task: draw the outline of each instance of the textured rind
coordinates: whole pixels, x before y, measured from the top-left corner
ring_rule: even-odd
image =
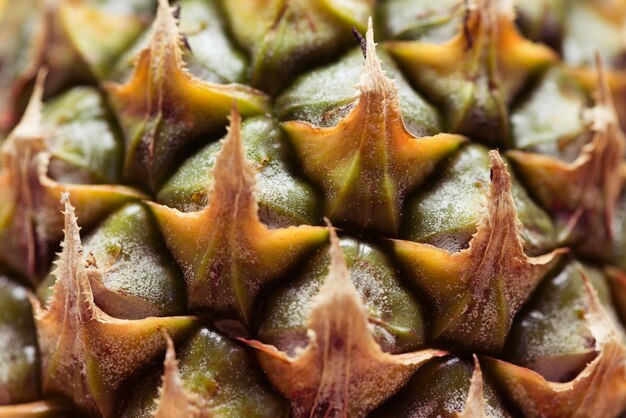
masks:
[[[544,279],[516,317],[507,342],[504,358],[509,362],[528,368],[542,375],[546,380],[558,382],[569,381],[597,356],[596,342],[588,326],[588,321],[584,315],[589,303],[589,299],[585,289],[582,273],[586,275],[596,290],[600,301],[606,310],[614,318],[618,318],[614,308],[619,306],[612,303],[611,290],[602,271],[588,264],[583,264],[566,258],[554,272]]]
[[[2,405],[7,405],[31,402],[38,400],[41,396],[39,384],[39,360],[34,322],[32,318],[32,311],[28,299],[28,290],[13,281],[11,277],[4,274],[0,270],[0,410]]]
[[[613,223],[615,212],[623,187],[619,172],[626,153],[626,139],[620,127],[606,75],[599,56],[596,63],[598,74],[598,82],[595,107],[587,111],[587,124],[592,136],[589,142],[582,148],[579,156],[573,162],[566,162],[551,156],[519,151],[511,151],[507,153],[521,173],[525,181],[544,207],[552,212],[560,225],[560,241],[566,244],[579,247],[582,252],[601,259],[611,255],[611,242],[615,234]]]
[[[313,187],[296,175],[293,153],[278,122],[266,115],[247,118],[242,121],[241,136],[247,158],[253,163],[257,180],[257,198],[259,205],[259,219],[271,228],[277,228],[305,224],[314,225],[321,221],[319,198]],[[155,201],[159,203],[186,212],[199,211],[205,207],[208,202],[209,194],[215,179],[212,173],[221,145],[219,141],[208,144],[184,162],[160,190]]]
[[[518,33],[513,21],[512,5],[510,1],[490,0],[473,0],[465,3],[472,6],[468,9],[468,16],[456,36],[443,44],[414,41],[389,41],[388,47],[401,66],[417,86],[444,109],[447,117],[447,128],[452,132],[467,135],[492,145],[507,146],[510,129],[508,117],[508,107],[519,92],[528,78],[556,60],[556,55],[546,46],[528,41]]]
[[[384,74],[380,61],[376,55],[372,23],[370,19],[366,39],[364,68],[358,85],[359,95],[356,103],[350,112],[333,127],[318,127],[306,122],[294,121],[284,122],[283,126],[295,147],[306,174],[320,185],[325,195],[325,210],[328,217],[337,224],[393,236],[398,235],[403,198],[407,193],[423,182],[441,160],[467,139],[458,135],[440,134],[434,136],[416,137],[409,132],[405,126],[401,115],[397,88]]]
[[[114,212],[85,239],[85,252],[92,265],[98,268],[102,274],[90,275],[90,281],[96,304],[109,314],[121,319],[139,319],[151,316],[175,316],[186,311],[186,295],[182,275],[173,259],[167,252],[157,224],[148,208],[138,203],[131,203]]]
[[[178,363],[172,339],[167,333],[163,333],[167,342],[167,348],[164,363],[164,373],[162,379],[163,383],[159,390],[160,394],[157,408],[153,414],[154,418],[210,418],[212,415],[207,412],[202,410],[202,406],[200,398],[191,394],[184,388],[179,374]]]
[[[520,236],[516,208],[511,193],[510,176],[502,159],[497,151],[490,151],[492,165],[490,193],[482,218],[468,248],[453,253],[431,245],[399,240],[392,241],[396,256],[414,282],[431,300],[435,309],[432,336],[483,352],[499,352],[504,344],[514,316],[542,278],[556,263],[566,249],[560,249],[538,257],[528,257],[524,252]]]
[[[573,417],[577,418],[606,417],[617,417],[626,407],[626,347],[623,333],[612,320],[601,305],[595,290],[588,279],[584,277],[586,290],[589,298],[589,307],[586,313],[590,329],[596,341],[597,357],[592,361],[571,381],[562,383],[548,381],[536,372],[504,361],[490,358],[484,359],[488,368],[501,384],[503,389],[525,416],[558,418]]]
[[[119,54],[138,36],[148,22],[150,5],[153,0],[134,0],[135,6],[143,3],[143,7],[127,7],[119,2],[115,11],[110,11],[116,0],[107,0],[96,2],[85,0],[30,0],[10,5],[10,12],[0,17],[0,36],[3,40],[0,50],[0,90],[3,102],[0,106],[0,134],[10,130],[19,120],[39,68],[46,67],[51,71],[45,85],[45,92],[47,97],[76,84],[93,84],[102,79]],[[101,36],[100,32],[106,32],[108,36]]]
[[[182,389],[193,399],[193,403],[201,413],[216,417],[287,418],[289,414],[288,403],[269,386],[263,376],[263,372],[256,367],[254,353],[244,345],[207,327],[203,327],[195,331],[183,344],[176,344],[180,384],[176,383],[177,390]],[[120,416],[122,418],[152,418],[160,397],[159,389],[162,385],[162,370],[155,370],[128,386],[131,392]],[[184,397],[176,396],[186,404]]]
[[[87,412],[107,418],[113,416],[116,406],[117,391],[123,382],[157,357],[165,348],[166,344],[161,334],[163,329],[178,339],[195,324],[195,318],[187,316],[160,318],[153,317],[137,320],[122,320],[109,316],[95,304],[88,275],[101,273],[83,256],[76,216],[67,193],[62,196],[65,209],[65,238],[62,251],[54,273],[57,279],[53,288],[53,295],[47,307],[43,307],[35,297],[31,296],[42,359],[42,383],[44,396],[65,396],[73,400],[79,407]]]
[[[353,282],[363,302],[374,337],[384,351],[395,354],[414,350],[426,344],[426,325],[425,314],[422,303],[401,283],[401,278],[391,260],[381,248],[353,238],[342,238],[339,243]],[[291,280],[276,288],[266,297],[260,325],[256,333],[256,338],[293,356],[299,348],[307,345],[309,339],[307,335],[307,322],[316,296],[327,277],[330,261],[330,255],[326,246],[320,249],[297,273]]]
[[[350,27],[364,28],[368,16],[372,16],[374,1],[370,0],[241,0],[237,1],[221,0],[234,34],[238,41],[249,49],[252,56],[251,70],[251,81],[252,85],[274,94],[290,80],[297,71],[334,56],[344,48],[352,45]]]
[[[189,297],[189,308],[209,311],[222,317],[249,324],[256,297],[264,285],[277,278],[327,239],[327,231],[323,228],[305,225],[271,230],[259,220],[255,188],[256,184],[255,172],[245,155],[240,135],[241,116],[233,106],[231,117],[231,125],[228,137],[222,141],[222,149],[218,155],[213,171],[215,181],[209,195],[209,203],[202,211],[187,213],[154,203],[150,204],[167,244],[183,271]]]
[[[512,108],[536,89],[535,82],[547,65],[562,65],[548,48],[524,40],[515,30],[511,0],[240,0],[181,0],[174,9],[161,0],[153,30],[135,44],[151,38],[127,84],[102,84],[119,55],[148,24],[152,0],[0,0],[0,37],[0,116],[0,137],[18,121],[39,66],[49,67],[44,96],[42,77],[36,84],[31,108],[3,146],[0,181],[0,271],[9,266],[16,279],[35,287],[47,269],[61,235],[59,196],[69,189],[85,227],[107,219],[111,212],[131,200],[154,199],[127,187],[91,183],[132,183],[155,193],[176,165],[222,133],[233,101],[245,116],[265,113],[264,118],[300,119],[279,113],[279,102],[248,86],[216,84],[248,80],[275,95],[296,75],[317,77],[313,66],[324,65],[353,44],[348,26],[362,30],[368,14],[375,14],[393,40],[388,44],[413,78],[413,87],[435,102],[428,126],[410,121],[394,90],[375,57],[371,29],[366,40],[355,34],[364,47],[366,69],[354,95],[338,96],[343,103],[313,103],[318,109],[297,111],[315,118],[319,108],[334,110],[311,123],[317,132],[358,137],[384,126],[407,138],[439,132],[438,112],[447,117],[448,129],[509,150],[520,145],[511,140]],[[198,212],[184,214],[150,202],[179,265],[170,261],[171,268],[200,271],[210,286],[227,291],[214,303],[180,305],[165,313],[138,299],[112,292],[104,275],[111,264],[81,248],[75,214],[71,214],[67,233],[49,308],[32,298],[38,322],[44,368],[44,401],[0,407],[0,416],[117,416],[126,390],[139,382],[140,368],[150,362],[153,372],[167,341],[165,393],[199,392],[215,405],[214,414],[248,416],[255,403],[272,404],[272,385],[260,378],[252,390],[243,386],[257,364],[241,360],[252,350],[224,335],[201,328],[222,341],[225,355],[201,342],[181,355],[181,370],[177,370],[171,340],[159,338],[162,329],[154,323],[178,323],[170,332],[178,339],[195,319],[143,318],[147,315],[202,311],[201,322],[228,333],[234,320],[244,322],[236,331],[259,339],[259,314],[266,309],[273,282],[292,278],[308,254],[325,242],[329,233],[318,227],[274,229],[285,225],[321,222],[320,212],[298,222],[266,221],[265,207],[256,205],[254,169],[272,170],[263,159],[252,169],[235,134],[225,140],[211,192],[192,196]],[[492,376],[499,373],[515,412],[546,417],[616,415],[626,410],[624,335],[609,307],[605,316],[588,282],[591,337],[579,333],[590,362],[572,382],[557,383],[528,369],[484,357],[485,351],[511,360],[510,351],[499,352],[518,307],[541,295],[533,289],[542,274],[527,274],[528,264],[541,259],[547,272],[563,250],[533,258],[556,247],[551,238],[540,246],[521,244],[532,224],[521,230],[510,193],[493,193],[510,187],[503,164],[495,168],[490,196],[470,248],[465,248],[476,223],[465,229],[455,250],[425,246],[419,268],[475,251],[473,262],[465,266],[469,292],[479,303],[453,305],[458,292],[448,289],[444,299],[476,325],[453,336],[444,335],[448,319],[427,312],[426,323],[436,323],[425,346],[449,346],[455,354],[442,360],[457,361],[464,381],[446,388],[442,402],[433,395],[420,411],[398,404],[399,415],[429,413],[431,407],[462,416],[507,415],[506,407],[492,408]],[[563,156],[564,164],[589,163],[578,173],[546,164],[546,171],[562,183],[548,192],[562,201],[546,205],[563,230],[561,244],[572,245],[573,261],[579,256],[605,270],[618,311],[624,315],[626,210],[624,144],[610,101],[609,86],[623,123],[626,92],[623,74],[626,41],[621,32],[626,13],[624,0],[575,0],[565,12],[559,9],[568,0],[528,0],[523,6],[543,8],[538,19],[555,18],[559,22],[540,22],[540,30],[556,28],[562,59],[584,67],[574,70],[588,90],[592,57],[597,47],[613,71],[601,76],[598,106],[578,118],[578,102],[565,109],[540,99],[542,105],[587,122],[588,129],[570,143],[562,137],[542,149],[524,149],[563,157],[558,147],[578,150],[583,139],[592,138],[578,159]],[[367,317],[363,301],[377,299],[353,290],[338,256],[336,236],[332,235],[333,268],[313,305],[305,347],[284,353],[250,339],[276,388],[289,395],[297,414],[305,416],[362,416],[383,401],[396,402],[395,390],[425,357],[445,354],[431,350],[394,356],[387,345],[374,342],[374,318]],[[327,197],[325,214],[346,229],[344,234],[392,253],[406,221],[405,194],[424,195],[424,189],[439,186],[434,179],[448,154],[416,162],[379,142],[353,141],[348,146],[365,169],[348,172],[350,189],[333,203],[325,183],[306,170],[311,157],[302,155],[292,174],[309,176]],[[55,142],[62,129],[40,120],[41,97],[53,97],[74,84],[89,83],[106,97],[101,110],[113,102],[127,141],[125,174],[118,171],[121,157],[93,168],[77,149],[64,155]],[[204,60],[192,40],[211,33],[211,24],[236,56],[238,47],[248,48],[252,64],[242,54],[238,69],[222,74]],[[455,225],[440,221],[451,204],[470,208],[463,196],[439,201],[441,211],[425,220],[456,234]],[[320,157],[319,177],[339,178],[331,163],[343,149],[320,140],[329,151]],[[179,19],[180,12],[191,14],[205,1],[216,15],[208,19]],[[469,348],[480,353],[485,372],[484,392],[478,360],[470,383]],[[391,5],[404,14],[394,22],[382,22],[380,7]],[[216,376],[204,380],[202,353],[212,360]],[[159,415],[196,415],[184,403]],[[277,395],[268,415],[279,416],[285,400]],[[426,284],[449,284],[451,268]],[[208,96],[211,85],[241,94]],[[420,282],[419,302],[436,301]],[[141,242],[142,228],[160,234],[158,227],[142,226],[130,232]],[[403,54],[407,45],[420,67],[408,65]],[[143,86],[120,100],[119,92],[134,83]],[[121,250],[117,254],[138,269],[145,267]],[[264,194],[284,192],[260,181]],[[567,208],[568,193],[585,195]],[[162,409],[184,398],[188,395],[164,399]],[[418,163],[424,171],[418,182],[411,178]],[[542,194],[536,184],[526,189],[535,199]],[[388,161],[403,164],[387,177]],[[350,119],[355,126],[340,133],[337,127]],[[542,225],[532,233],[551,235],[553,230]],[[153,284],[137,276],[137,285],[145,290]],[[518,287],[512,291],[501,285],[507,277]],[[479,189],[485,183],[482,177],[468,180]],[[154,252],[169,263],[166,247]],[[72,105],[62,105],[68,112],[59,119],[72,118]],[[317,80],[321,90],[334,88],[328,82]],[[68,398],[68,405],[55,403],[58,395]],[[307,384],[305,394],[288,392]],[[507,313],[493,323],[494,310]],[[300,237],[302,246],[294,250],[293,237]],[[416,271],[410,266],[404,271],[410,279]],[[191,287],[192,302],[202,299]],[[448,36],[457,25],[459,30],[451,42]],[[218,55],[218,66],[230,59]],[[427,360],[437,367],[442,359]]]
[[[514,416],[509,411],[509,405],[504,402],[497,386],[488,374],[483,374],[482,379],[483,392],[479,401],[477,394],[477,384],[472,380],[472,376],[477,376],[475,367],[468,356],[459,357],[452,355],[441,358],[433,359],[422,366],[402,389],[372,414],[371,418],[405,418],[430,417],[455,418],[466,410],[477,407],[480,402],[484,408],[478,410],[478,417],[485,416],[492,418],[510,418]]]
[[[160,0],[157,16],[153,24],[150,42],[139,54],[132,77],[125,84],[109,83],[105,84],[112,106],[117,113],[126,139],[125,175],[127,180],[144,185],[155,192],[163,181],[165,176],[183,149],[203,134],[218,132],[224,127],[233,102],[237,102],[240,112],[246,116],[265,113],[270,110],[267,96],[261,92],[244,85],[210,83],[193,76],[187,69],[183,60],[182,37],[173,10],[166,0]]]
[[[46,34],[46,25],[44,13],[39,13],[33,18],[33,11],[42,7],[42,0],[29,0],[21,3],[16,7],[5,6],[5,12],[0,15],[0,38],[5,39],[12,37],[13,42],[2,42],[0,49],[1,58],[0,75],[0,95],[3,99],[0,105],[0,137],[6,134],[18,123],[23,106],[20,102],[31,80],[36,77],[38,68],[41,64],[41,46]],[[26,24],[32,19],[36,22],[35,26]],[[5,65],[5,60],[11,62]],[[7,13],[10,8],[12,13]]]
[[[331,263],[328,276],[315,299],[309,318],[309,344],[292,357],[272,346],[266,345],[259,341],[245,340],[250,346],[259,350],[259,360],[271,381],[291,402],[295,417],[319,416],[332,417],[363,417],[399,389],[422,364],[431,358],[447,355],[444,351],[430,349],[409,353],[394,355],[383,352],[373,337],[367,319],[367,313],[351,280],[336,233],[331,228]]]
[[[48,137],[41,121],[43,87],[46,71],[42,70],[25,114],[19,124],[2,145],[1,153],[3,161],[0,167],[0,199],[3,203],[0,213],[0,258],[11,268],[29,278],[34,285],[47,268],[52,252],[62,237],[62,223],[58,213],[62,208],[59,201],[64,191],[71,192],[79,215],[84,225],[91,225],[111,210],[130,200],[142,198],[144,195],[128,187],[117,185],[91,184],[69,184],[61,183],[49,177],[48,172],[51,155],[49,150]]]

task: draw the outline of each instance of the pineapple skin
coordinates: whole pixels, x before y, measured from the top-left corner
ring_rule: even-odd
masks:
[[[625,3],[620,0],[289,0],[26,0],[16,3],[0,0],[0,417],[547,417],[619,417],[626,411],[626,149]]]

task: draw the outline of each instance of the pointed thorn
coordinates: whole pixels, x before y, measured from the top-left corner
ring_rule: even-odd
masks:
[[[580,266],[578,269],[584,284],[585,290],[587,294],[588,298],[589,307],[586,314],[589,328],[593,336],[596,340],[596,346],[599,351],[603,343],[613,337],[614,338],[616,334],[614,324],[607,314],[599,299],[598,295],[590,280]]]
[[[70,200],[70,193],[67,191],[65,191],[61,193],[60,203],[61,203],[67,207],[68,204]]]
[[[167,48],[171,50],[172,56],[176,63],[175,66],[179,68],[184,68],[184,63],[182,59],[182,52],[183,38],[180,32],[179,25],[179,21],[176,15],[176,7],[171,7],[168,0],[159,0],[156,18],[152,26],[152,35],[147,49],[155,48]],[[164,54],[154,53],[152,59],[167,60],[170,55],[169,53]]]
[[[366,33],[366,37],[365,41],[366,45],[366,51],[370,51],[374,52],[375,51],[376,43],[375,44],[374,39],[373,22],[372,17],[368,17],[368,24]]]
[[[233,97],[229,119],[231,124],[236,118],[241,118],[238,106],[237,100]]]
[[[339,243],[338,236],[337,237],[336,231],[329,218],[325,217],[323,219],[329,230],[330,236],[331,244],[336,244],[338,247]]]
[[[251,162],[247,159],[245,150],[241,136],[241,118],[236,104],[233,104],[230,115],[230,124],[227,137],[222,140],[222,148],[216,158],[216,162],[212,170],[215,180],[212,193],[214,197],[219,196],[224,196],[230,194],[248,194],[250,199],[241,201],[252,206],[253,206],[256,214],[256,200],[255,196],[256,178],[256,172]]]
[[[476,354],[473,354],[474,366],[474,370],[471,378],[469,392],[466,401],[465,410],[461,413],[457,413],[457,418],[472,418],[484,416],[485,405],[483,376],[479,360]]]
[[[370,18],[368,24],[365,41],[365,48],[363,69],[358,86],[362,96],[365,95],[372,95],[371,100],[377,103],[391,103],[390,107],[397,111],[399,105],[398,90],[395,84],[386,75],[381,62],[376,52],[376,44],[374,40],[374,35],[372,19]],[[380,108],[380,104],[376,105]]]
[[[36,78],[35,85],[24,114],[18,125],[14,129],[12,136],[26,138],[33,138],[41,136],[41,120],[45,82],[46,77],[48,72],[46,68],[41,68],[38,73]]]
[[[165,383],[168,380],[177,379],[178,375],[178,361],[176,357],[176,352],[173,340],[169,334],[165,329],[160,329],[166,341],[166,349],[164,363],[164,373],[161,380]]]
[[[482,399],[483,391],[483,377],[480,362],[476,354],[473,354],[474,370],[472,378],[472,386],[475,387],[475,395],[479,392]],[[472,391],[470,389],[470,396],[472,395]]]
[[[158,9],[157,13],[163,12],[165,11],[169,12],[170,5],[168,0],[158,0]]]
[[[376,53],[376,44],[374,40],[374,35],[372,18],[370,17],[368,21],[368,27],[366,32],[364,57],[365,61],[364,65],[365,69],[362,75],[368,76],[372,80],[369,82],[377,82],[379,78],[385,78],[381,63]]]
[[[61,197],[60,201],[64,206],[63,212],[65,219],[65,237],[64,242],[68,242],[68,239],[72,239],[79,244],[79,250],[82,250],[80,242],[80,237],[79,233],[80,229],[75,212],[75,207],[71,203],[70,194],[67,190],[61,193]]]
[[[47,68],[43,67],[38,71],[33,90],[24,116],[32,114],[40,115],[41,111],[41,107],[43,100],[45,86],[45,82],[48,72]]]
[[[491,164],[490,175],[490,179],[492,187],[492,192],[497,191],[500,193],[509,193],[511,190],[511,180],[510,175],[507,169],[507,166],[504,162],[500,154],[497,150],[488,151]]]
[[[598,81],[597,79],[598,87],[598,95],[597,99],[600,103],[605,104],[611,99],[611,94],[609,89],[608,82],[606,75],[606,71],[604,65],[600,52],[597,49],[594,53],[594,59],[597,73]]]
[[[164,329],[161,329],[162,333],[166,341],[167,345],[165,359],[165,361],[166,369],[168,364],[172,365],[172,362],[176,361],[176,354],[175,350],[174,343],[168,332]]]
[[[595,92],[595,105],[591,108],[585,109],[583,115],[583,119],[590,125],[592,130],[597,131],[606,132],[609,126],[615,126],[618,119],[610,88],[602,58],[597,50],[594,55],[597,75],[597,84]]]
[[[340,242],[336,230],[332,225],[329,219],[325,217],[324,220],[328,227],[330,240],[330,246],[329,253],[331,257],[331,262],[326,282],[349,284],[349,286],[353,286],[347,266],[344,254],[340,246]]]
[[[270,379],[291,402],[296,416],[337,416],[365,416],[403,385],[418,367],[431,358],[448,354],[437,350],[426,350],[398,355],[384,353],[374,338],[368,322],[368,315],[360,296],[350,277],[336,233],[329,221],[325,219],[329,229],[331,240],[331,262],[327,277],[314,299],[308,319],[309,343],[292,357],[272,346],[257,341],[239,340],[260,351],[262,366]],[[371,392],[372,385],[379,387],[381,393]]]

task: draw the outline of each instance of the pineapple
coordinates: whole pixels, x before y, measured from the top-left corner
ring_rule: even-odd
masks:
[[[14,3],[0,1],[0,292],[0,417],[517,417],[618,417],[626,412],[626,258],[626,77],[624,73],[626,5],[620,0],[441,0],[178,0],[26,0]]]

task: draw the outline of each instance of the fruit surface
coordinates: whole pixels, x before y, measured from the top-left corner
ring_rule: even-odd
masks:
[[[0,417],[189,418],[228,417],[474,417],[608,418],[626,415],[626,146],[626,3],[621,0],[385,0],[177,0],[0,0]]]

